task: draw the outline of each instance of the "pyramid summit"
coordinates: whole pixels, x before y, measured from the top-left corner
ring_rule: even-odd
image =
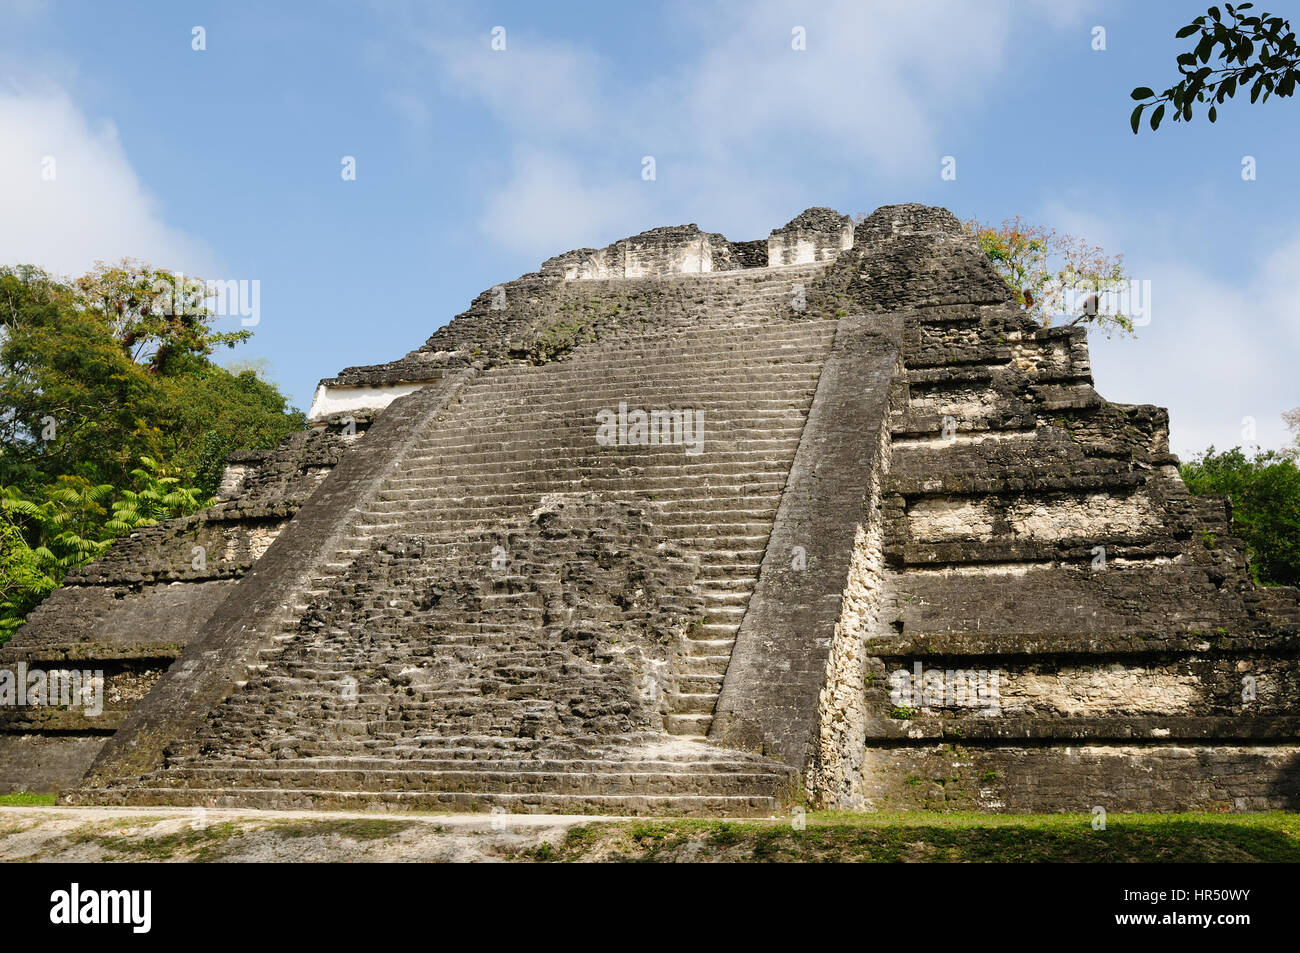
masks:
[[[67,803],[486,809],[661,814],[774,814],[802,797],[819,806],[873,810],[948,809],[1019,812],[1262,810],[1300,807],[1299,596],[1294,588],[1254,586],[1223,498],[1190,496],[1168,448],[1168,414],[1156,406],[1111,404],[1094,390],[1084,329],[1042,327],[1019,307],[974,240],[945,209],[893,204],[855,222],[831,209],[811,208],[762,239],[735,242],[692,224],[653,229],[598,249],[575,249],[491,290],[400,360],[346,369],[319,383],[308,428],[274,450],[234,455],[212,508],[134,533],[67,579],[0,651],[0,666],[102,672],[103,711],[32,705],[0,711],[0,787],[59,791]]]

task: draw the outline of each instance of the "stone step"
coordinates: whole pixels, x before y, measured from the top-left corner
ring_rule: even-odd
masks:
[[[602,795],[733,796],[763,792],[777,797],[785,779],[769,771],[725,772],[682,770],[675,771],[577,770],[525,770],[517,768],[495,771],[482,766],[467,766],[461,770],[428,770],[402,765],[380,769],[247,767],[216,766],[171,768],[164,775],[168,788],[319,790],[416,794],[466,790],[497,794]]]
[[[499,413],[473,403],[451,406],[439,417],[440,429],[420,439],[436,440],[437,435],[504,433],[507,426],[521,427],[549,422],[579,427],[589,423],[595,427],[597,412],[605,408],[616,412],[619,400],[627,401],[628,409],[656,410],[687,409],[703,411],[706,425],[735,428],[758,428],[800,412],[815,391],[815,381],[809,379],[796,385],[764,384],[764,397],[746,396],[738,386],[733,393],[719,393],[715,387],[706,394],[693,394],[689,405],[681,403],[682,388],[666,388],[659,396],[636,391],[593,401],[589,389],[565,401],[549,401],[545,395],[534,396],[528,406],[501,408]],[[661,401],[663,406],[638,406],[651,401]]]
[[[612,351],[575,351],[566,360],[539,365],[530,373],[527,365],[510,365],[488,371],[467,385],[461,395],[473,395],[492,388],[492,398],[502,398],[520,390],[552,384],[569,385],[582,379],[597,387],[631,383],[639,387],[653,387],[665,382],[682,382],[694,387],[709,382],[785,380],[820,371],[820,359],[829,345],[829,336],[822,335],[808,338],[761,341],[748,350],[711,350],[704,345],[689,348],[665,346]],[[491,388],[498,378],[504,387]]]
[[[716,589],[711,586],[706,588],[701,587],[700,591],[708,605],[715,607],[738,607],[743,611],[748,604],[750,599],[751,591],[747,589],[730,591]],[[718,614],[715,608],[714,615]]]
[[[596,439],[596,425],[592,422],[584,433],[578,428],[550,431],[534,431],[521,440],[467,437],[468,444],[415,450],[404,461],[403,470],[423,472],[432,467],[460,472],[467,468],[489,464],[534,463],[542,455],[559,457],[569,465],[581,465],[592,468],[613,462],[637,464],[671,462],[683,455],[695,462],[749,462],[764,456],[787,454],[798,446],[800,432],[796,427],[766,428],[759,434],[736,433],[721,427],[706,427],[702,431],[694,431],[693,444],[682,440],[657,444],[600,445]]]
[[[810,320],[793,323],[766,323],[743,329],[734,326],[714,331],[695,329],[669,329],[611,337],[577,346],[565,360],[538,365],[521,363],[506,366],[520,369],[519,377],[544,375],[560,365],[582,363],[616,363],[623,359],[642,360],[649,358],[665,359],[700,356],[707,359],[722,354],[729,355],[733,363],[771,352],[802,349],[827,344],[833,335],[837,321]],[[749,313],[762,314],[766,309],[760,306]]]
[[[660,519],[673,520],[691,516],[693,522],[708,524],[714,522],[731,520],[772,522],[776,512],[776,500],[761,508],[755,506],[756,500],[752,498],[739,499],[702,499],[665,501],[655,500],[646,502],[654,504]],[[464,518],[479,518],[518,513],[520,509],[540,503],[540,495],[522,496],[513,504],[484,502],[474,497],[465,497],[463,503],[452,507],[447,499],[435,502]],[[382,499],[367,506],[365,512],[370,516],[432,513],[430,502],[406,499],[388,500]],[[340,552],[335,555],[355,558],[362,551],[350,550]]]
[[[702,526],[685,524],[660,526],[661,530],[668,539],[687,540],[706,540],[723,550],[755,552],[761,554],[766,542],[766,533],[771,527],[760,524],[745,524]],[[369,530],[380,534],[391,533],[413,534],[462,531],[469,532],[486,527],[483,521],[430,520],[422,517],[365,524]],[[714,532],[724,532],[728,535],[718,535]]]
[[[623,794],[554,795],[543,793],[507,794],[473,791],[443,792],[412,792],[249,789],[237,790],[163,787],[159,786],[92,792],[93,803],[139,806],[185,805],[276,810],[305,809],[330,810],[424,810],[458,812],[504,808],[508,813],[593,814],[618,816],[770,816],[783,812],[786,800],[764,795],[651,795]]]
[[[496,388],[480,401],[472,391],[462,395],[462,402],[450,404],[443,414],[445,420],[464,418],[467,424],[517,419],[579,419],[605,409],[618,413],[622,403],[628,411],[642,410],[690,409],[716,413],[718,421],[726,421],[733,410],[740,420],[759,417],[774,409],[795,408],[793,401],[816,390],[819,362],[811,360],[789,366],[778,372],[741,372],[704,378],[692,371],[675,378],[670,374],[629,382],[629,371],[610,375],[608,380],[595,379],[586,367],[566,378],[555,377],[532,385]],[[746,395],[745,391],[762,390],[761,396]],[[421,440],[435,440],[437,435],[430,433]]]
[[[705,655],[687,656],[679,661],[679,669],[684,677],[704,677],[715,678],[720,681],[724,678],[727,667],[730,661],[730,647],[726,653],[713,656]]]
[[[782,475],[762,480],[743,478],[732,480],[700,480],[694,477],[678,477],[656,480],[653,488],[645,489],[629,487],[622,478],[608,477],[553,481],[547,492],[575,492],[585,490],[607,493],[611,499],[631,502],[642,501],[686,507],[707,502],[724,505],[732,498],[747,498],[750,503],[767,498],[769,508],[779,501],[775,498],[783,489],[785,481]],[[540,500],[540,492],[523,490],[516,485],[488,490],[473,497],[480,506],[535,506]],[[415,481],[395,488],[390,480],[375,502],[427,500],[430,488]]]
[[[489,483],[517,491],[538,494],[546,492],[605,491],[647,492],[652,495],[658,487],[700,487],[712,484],[743,484],[747,480],[766,483],[783,478],[786,472],[778,459],[769,454],[755,454],[730,460],[708,459],[703,454],[687,459],[679,448],[677,457],[668,459],[632,461],[611,460],[598,467],[592,464],[578,465],[554,461],[543,467],[489,465],[460,469],[412,468],[399,477],[390,478],[386,483],[389,488],[419,488],[435,497],[443,487],[459,489],[462,494]],[[469,477],[477,477],[473,484],[468,483]]]
[[[688,695],[706,694],[714,696],[714,704],[716,704],[716,696],[721,690],[723,679],[723,673],[715,674],[679,674],[676,680],[677,686],[682,693]]]
[[[687,638],[687,650],[690,655],[697,658],[704,657],[714,658],[729,657],[734,644],[734,626],[732,632],[732,637],[727,639],[707,639]]]
[[[687,736],[699,738],[706,737],[714,716],[710,714],[670,714],[665,716],[665,726],[670,735]]]
[[[716,694],[710,693],[679,693],[670,696],[671,711],[674,715],[689,714],[700,714],[712,716],[716,703]]]
[[[717,775],[728,776],[782,773],[783,767],[759,755],[716,748],[700,749],[695,745],[675,741],[667,745],[651,746],[652,751],[616,747],[584,746],[573,752],[523,751],[507,746],[491,751],[491,746],[508,739],[458,737],[445,740],[447,744],[427,747],[390,747],[380,754],[323,756],[308,758],[273,758],[254,765],[245,760],[211,759],[183,763],[172,769],[186,772],[187,777],[198,777],[205,772],[266,768],[284,772],[333,770],[376,773],[392,770],[428,773],[480,771],[491,774],[557,772],[618,775],[636,774]]]
[[[616,468],[649,468],[698,476],[711,473],[733,473],[741,475],[754,468],[783,471],[798,445],[797,435],[766,443],[749,440],[735,442],[724,437],[713,440],[712,447],[706,434],[699,453],[689,453],[686,444],[600,447],[595,442],[579,447],[555,447],[553,455],[541,456],[534,450],[488,451],[472,454],[440,454],[427,457],[411,456],[404,463],[402,475],[408,477],[442,477],[455,480],[486,475],[492,485],[499,485],[510,473],[526,473],[531,484],[545,478],[611,475]]]

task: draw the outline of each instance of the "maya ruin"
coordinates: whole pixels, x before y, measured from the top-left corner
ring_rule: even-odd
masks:
[[[414,351],[387,364],[348,368],[319,384],[308,429],[273,450],[233,456],[217,503],[203,512],[135,532],[69,578],[0,651],[6,669],[104,672],[102,717],[72,707],[7,707],[0,711],[0,787],[60,793],[61,803],[728,815],[770,815],[799,802],[832,809],[1018,812],[1295,810],[1300,804],[1300,736],[1297,590],[1253,585],[1222,498],[1190,496],[1179,477],[1161,407],[1110,403],[1093,389],[1085,330],[1030,321],[953,214],[921,205],[888,205],[861,220],[813,207],[759,241],[734,241],[691,225],[655,229],[599,249],[576,249],[491,289]]]

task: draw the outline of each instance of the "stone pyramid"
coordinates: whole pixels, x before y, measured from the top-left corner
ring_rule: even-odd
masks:
[[[1298,592],[1253,586],[1223,498],[1189,496],[1168,450],[1165,410],[1108,403],[1093,390],[1084,330],[1041,327],[1021,311],[957,219],[942,208],[885,206],[857,224],[830,209],[810,209],[763,241],[733,242],[692,225],[651,230],[602,249],[576,249],[484,294],[418,349],[389,364],[349,368],[319,385],[310,428],[273,451],[233,456],[216,506],[134,534],[67,580],[0,652],[0,666],[103,672],[105,712],[30,706],[0,712],[0,788],[62,791],[67,802],[765,815],[804,802],[837,808],[1021,811],[1295,809],[1300,801],[1297,647]]]

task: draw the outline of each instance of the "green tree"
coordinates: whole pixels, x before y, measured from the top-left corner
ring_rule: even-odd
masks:
[[[39,559],[27,544],[18,527],[10,519],[7,509],[0,507],[0,644],[4,643],[21,624],[24,618],[58,583],[54,575],[42,569]]]
[[[67,573],[105,553],[115,538],[146,526],[192,513],[210,504],[210,498],[197,488],[183,485],[180,478],[163,470],[154,459],[144,457],[132,472],[132,485],[119,489],[109,485],[93,485],[78,477],[62,475],[52,485],[25,492],[16,486],[0,486],[0,532],[5,546],[0,551],[0,644],[21,624],[22,617],[63,580]]]
[[[233,374],[211,361],[211,351],[245,341],[249,331],[218,333],[210,328],[213,318],[188,297],[179,305],[166,305],[166,292],[149,299],[145,294],[173,279],[170,273],[131,262],[111,268],[102,265],[75,283],[63,283],[32,267],[0,268],[0,483],[33,488],[62,475],[77,475],[97,485],[127,486],[141,457],[150,457],[177,471],[184,482],[193,482],[201,466],[207,466],[203,490],[214,490],[212,456],[239,448],[273,448],[286,433],[304,427],[305,419],[274,386],[251,372]]]
[[[127,257],[112,266],[98,261],[93,270],[75,281],[80,305],[98,315],[125,352],[137,363],[145,364],[154,372],[166,372],[172,360],[194,355],[207,356],[218,346],[232,347],[250,338],[252,331],[216,332],[211,327],[212,314],[206,306],[207,288],[202,279],[179,275]]]
[[[1239,447],[1218,453],[1212,446],[1179,469],[1190,492],[1225,494],[1231,499],[1234,522],[1246,543],[1252,572],[1258,583],[1300,586],[1300,471],[1293,460],[1270,450],[1248,458]]]
[[[1249,86],[1251,102],[1266,102],[1272,94],[1284,99],[1293,95],[1300,72],[1300,46],[1288,20],[1268,14],[1248,15],[1252,2],[1238,5],[1226,4],[1222,13],[1216,5],[1176,32],[1177,39],[1198,36],[1194,48],[1176,56],[1180,80],[1159,94],[1149,87],[1137,87],[1130,93],[1139,103],[1129,117],[1134,134],[1138,133],[1144,111],[1150,108],[1149,123],[1152,130],[1158,129],[1169,105],[1173,121],[1190,121],[1196,104],[1208,104],[1207,117],[1212,124],[1217,118],[1217,107]]]
[[[145,457],[140,460],[141,466],[132,471],[133,487],[120,490],[119,498],[112,503],[111,516],[103,528],[114,536],[125,534],[139,528],[190,514],[210,504],[211,500],[197,488],[184,486],[180,478],[165,473],[154,459]]]
[[[231,372],[211,361],[213,351],[245,341],[250,331],[217,332],[203,303],[204,285],[129,260],[113,266],[102,265],[74,282],[61,281],[32,266],[0,267],[0,509],[5,546],[0,562],[0,638],[17,626],[17,620],[70,571],[101,554],[117,536],[150,523],[189,513],[207,504],[220,479],[226,455],[233,450],[273,448],[287,433],[305,427],[305,419],[276,387],[253,370]]]

